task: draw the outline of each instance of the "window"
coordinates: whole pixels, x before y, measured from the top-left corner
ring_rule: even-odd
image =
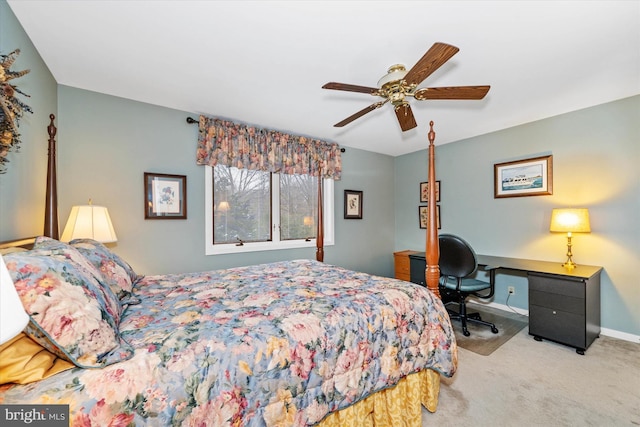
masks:
[[[293,248],[315,247],[317,212],[317,176],[279,174],[224,166],[206,167],[205,177],[206,255]],[[333,224],[334,220],[333,197],[333,180],[325,179],[323,183],[323,192],[324,242],[325,246],[333,244]]]
[[[249,242],[266,241],[271,240],[271,174],[260,171],[223,166],[215,166],[213,172],[213,244],[235,243],[242,241]]]

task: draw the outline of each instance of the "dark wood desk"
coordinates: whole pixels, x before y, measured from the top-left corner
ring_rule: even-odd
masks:
[[[552,262],[482,255],[477,255],[479,267],[490,266],[505,271],[517,271],[527,274],[529,293],[529,334],[539,341],[547,339],[574,347],[578,353],[582,354],[600,334],[600,275],[603,267],[582,265],[570,270],[563,267],[560,262]],[[424,285],[425,252],[417,252],[410,255],[410,273],[412,282]]]
[[[597,266],[581,265],[571,270],[567,269],[559,262],[553,262],[504,257],[481,255],[477,255],[478,265],[483,266],[492,266],[507,270],[519,271],[527,273],[531,272],[583,279],[587,279],[601,272],[602,267]]]

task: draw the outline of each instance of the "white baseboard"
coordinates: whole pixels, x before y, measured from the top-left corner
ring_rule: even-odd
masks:
[[[636,335],[623,332],[607,328],[601,328],[601,335],[603,335],[623,340],[635,343],[640,343],[640,335]]]
[[[601,335],[609,336],[610,337],[627,341],[635,343],[640,343],[640,335],[636,335],[607,328],[601,328]],[[516,312],[516,313],[528,316],[528,310],[523,309],[509,306],[502,304],[494,303],[496,302],[484,303],[476,302],[476,304],[484,305],[501,310],[509,312]]]
[[[468,299],[468,303],[475,304],[481,306],[485,306],[509,312],[514,312],[523,315],[528,316],[528,310],[523,309],[515,307],[508,306],[503,304],[499,304],[494,302],[485,302],[481,300],[476,300],[472,297]]]
[[[509,312],[515,312],[515,313],[523,315],[528,316],[529,314],[528,310],[515,307],[508,306],[503,304],[500,304],[493,302],[486,304],[487,306],[501,310]]]

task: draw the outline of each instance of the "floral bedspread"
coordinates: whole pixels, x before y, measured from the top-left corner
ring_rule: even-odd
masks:
[[[425,288],[398,280],[364,274],[309,260],[296,260],[206,272],[145,277],[135,285],[134,292],[141,302],[126,309],[120,325],[121,334],[136,350],[133,358],[101,369],[73,369],[33,384],[11,387],[0,392],[0,403],[66,403],[70,405],[72,426],[130,425],[203,426],[302,426],[316,423],[329,413],[346,407],[379,390],[389,387],[408,374],[427,368],[435,369],[447,377],[454,374],[457,362],[457,349],[451,324],[441,301]]]

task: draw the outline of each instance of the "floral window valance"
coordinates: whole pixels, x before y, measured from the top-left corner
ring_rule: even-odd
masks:
[[[341,153],[338,144],[298,135],[294,135],[280,131],[268,129],[220,118],[201,116],[199,122],[199,132],[197,152],[197,165],[225,165],[240,168],[290,174],[302,174],[339,180],[341,176]]]

